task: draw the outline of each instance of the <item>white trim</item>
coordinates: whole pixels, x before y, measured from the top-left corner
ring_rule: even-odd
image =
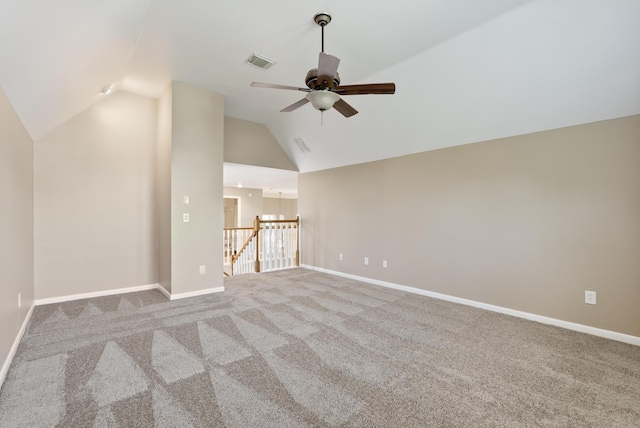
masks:
[[[171,300],[171,293],[167,290],[160,284],[157,284],[157,288],[167,299]]]
[[[55,303],[59,303],[76,300],[120,294],[150,290],[160,288],[159,284],[151,284],[147,285],[116,289],[107,290],[96,292],[86,293],[71,295],[50,298],[38,299],[34,300],[34,305],[38,306]]]
[[[186,298],[221,292],[225,291],[224,286],[217,287],[185,293],[176,294],[172,294],[159,284],[153,284],[124,288],[107,290],[96,292],[87,293],[49,298],[34,300],[34,306],[66,302],[75,300],[106,296],[157,289],[166,297],[171,301]]]
[[[584,325],[539,315],[480,302],[416,288],[340,272],[308,265],[301,265],[300,267],[372,284],[403,291],[461,304],[530,320],[592,335],[622,342],[638,346],[640,346],[640,337],[625,334]]]
[[[170,294],[170,300],[176,300],[180,299],[200,296],[214,293],[225,292],[225,286],[218,287],[213,288],[177,294]]]
[[[7,356],[0,372],[0,387],[3,385],[4,381],[16,352],[20,342],[25,332],[31,317],[34,310],[35,304],[32,304],[28,311],[26,316],[20,328],[12,346]]]

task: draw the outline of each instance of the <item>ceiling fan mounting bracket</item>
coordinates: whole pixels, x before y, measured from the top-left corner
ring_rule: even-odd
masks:
[[[332,16],[327,13],[319,13],[315,15],[314,20],[319,26],[323,27],[327,25],[331,22]]]

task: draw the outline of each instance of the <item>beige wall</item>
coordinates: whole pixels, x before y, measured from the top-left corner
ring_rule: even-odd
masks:
[[[155,169],[157,126],[157,100],[117,91],[59,127],[35,143],[35,297],[41,299],[157,283],[157,264],[155,206]]]
[[[0,366],[4,365],[21,326],[34,300],[33,267],[34,262],[33,235],[33,143],[2,89],[0,87]],[[18,308],[18,293],[21,293],[21,308]]]
[[[158,127],[156,169],[156,207],[158,262],[158,282],[166,291],[171,292],[171,144],[172,122],[172,84],[169,84],[158,101]]]
[[[297,168],[265,125],[253,122],[226,116],[224,119],[224,162],[267,167],[279,169],[297,171]]]
[[[283,218],[288,220],[296,218],[298,212],[297,209],[297,199],[285,198],[274,198],[264,197],[263,200],[263,214],[268,214],[277,215],[281,214],[285,217]]]
[[[172,83],[171,176],[171,294],[198,292],[223,286],[223,176],[224,118],[224,97],[218,94],[180,82]],[[198,268],[202,265],[206,266],[206,274],[201,275]],[[183,222],[183,216],[187,212],[191,220],[187,223]],[[189,204],[183,204],[183,196],[189,196]]]
[[[253,227],[253,223],[256,216],[262,216],[263,200],[263,190],[261,189],[244,188],[224,187],[224,197],[235,197],[240,199],[240,223],[237,227]]]
[[[640,115],[429,152],[364,164],[299,175],[299,210],[303,220],[301,243],[301,263],[418,288],[640,337]],[[584,304],[584,290],[597,291],[597,306]],[[388,260],[388,269],[382,269],[382,259]],[[362,263],[365,255],[371,261],[367,267]],[[344,254],[344,261],[338,261],[339,252]]]

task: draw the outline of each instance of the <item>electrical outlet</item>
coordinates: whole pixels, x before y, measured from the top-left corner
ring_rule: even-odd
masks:
[[[369,259],[368,257],[364,257],[364,264],[367,265],[369,264]]]
[[[206,273],[206,267],[205,265],[201,265],[200,267],[199,265],[199,274],[202,275]]]
[[[21,308],[21,293],[18,293],[18,308]]]
[[[382,265],[383,268],[387,268],[388,264],[387,266],[387,260],[383,260]]]
[[[594,291],[585,291],[585,303],[588,304],[596,305],[596,292]]]
[[[189,222],[189,215],[188,213],[184,213],[183,216],[183,222]]]
[[[343,259],[343,255],[341,252],[339,255],[339,260],[342,261]]]

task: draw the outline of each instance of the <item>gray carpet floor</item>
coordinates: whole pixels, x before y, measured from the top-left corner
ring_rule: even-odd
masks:
[[[155,290],[41,306],[35,310],[0,393],[0,426],[5,427],[508,427],[640,427],[640,348],[525,320],[302,269],[226,278],[224,293],[170,302]]]

